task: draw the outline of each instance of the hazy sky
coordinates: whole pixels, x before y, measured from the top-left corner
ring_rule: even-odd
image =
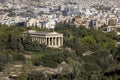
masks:
[[[0,2],[4,2],[6,0],[0,0]]]

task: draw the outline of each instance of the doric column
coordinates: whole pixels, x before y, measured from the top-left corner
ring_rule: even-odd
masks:
[[[45,38],[43,38],[43,42],[45,45]]]
[[[57,46],[57,38],[56,36],[54,42],[55,40],[55,46]]]
[[[50,46],[50,36],[48,39],[48,46]]]
[[[35,41],[35,37],[34,36],[33,41]]]
[[[37,38],[36,36],[36,40],[37,42]]]
[[[51,43],[52,41],[51,45],[52,44],[51,46],[53,46],[54,40],[53,36],[51,40],[52,40]]]
[[[35,42],[35,38],[34,36],[34,40]]]
[[[37,37],[35,37],[35,40],[37,40]]]
[[[40,44],[40,38],[39,36],[38,41]]]
[[[43,36],[43,43],[45,43],[45,38]]]
[[[32,41],[34,41],[34,36],[32,36]]]
[[[42,45],[44,42],[44,38],[42,36]]]
[[[44,37],[44,44],[46,44],[46,37]]]
[[[42,40],[40,36],[40,45],[42,42]]]
[[[47,42],[47,38],[46,36],[45,44],[47,45],[48,43]]]
[[[53,46],[55,46],[55,37],[53,37]]]
[[[60,46],[60,37],[58,37],[58,46]]]
[[[37,40],[39,43],[39,38],[37,36]]]
[[[36,36],[36,40],[37,42],[37,38]]]
[[[59,46],[59,37],[57,37],[57,46]]]
[[[40,36],[39,38],[39,44],[40,42]]]
[[[61,40],[62,46],[63,44],[63,38],[62,36]]]
[[[60,38],[60,46],[61,44],[61,36]]]
[[[43,37],[41,37],[41,44],[43,44]]]
[[[41,37],[39,37],[39,41],[41,45]]]

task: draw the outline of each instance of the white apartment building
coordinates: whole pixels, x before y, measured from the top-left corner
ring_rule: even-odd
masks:
[[[53,28],[51,29],[55,28],[56,23],[55,20],[51,20],[49,21],[43,22],[43,27],[46,28],[50,29]]]
[[[40,28],[41,28],[41,24],[38,19],[32,18],[27,22],[27,27],[31,27],[29,26],[33,27],[31,26],[36,26]]]

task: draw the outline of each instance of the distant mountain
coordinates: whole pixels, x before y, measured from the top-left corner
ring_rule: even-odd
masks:
[[[120,0],[0,0],[0,2],[5,2],[6,1],[8,3],[13,3],[20,4],[24,4],[37,5],[46,5],[47,4],[49,6],[51,4],[55,5],[52,3],[58,3],[56,4],[60,3],[73,2],[75,2],[81,5],[85,6],[87,6],[85,5],[90,6],[94,4],[107,5],[111,5],[109,6],[113,5],[117,5],[116,6],[120,4]]]

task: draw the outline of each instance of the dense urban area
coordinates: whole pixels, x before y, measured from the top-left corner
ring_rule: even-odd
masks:
[[[0,0],[0,80],[120,80],[120,0]]]

